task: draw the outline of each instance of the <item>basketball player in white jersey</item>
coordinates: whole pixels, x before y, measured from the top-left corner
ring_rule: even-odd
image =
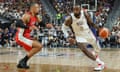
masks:
[[[73,13],[71,13],[71,15],[66,18],[65,21],[62,26],[63,33],[64,33],[66,38],[69,36],[68,31],[70,28],[72,32],[73,32],[74,36],[73,38],[69,38],[69,41],[73,42],[71,43],[76,43],[71,41],[76,41],[76,42],[78,46],[85,55],[91,59],[95,61],[96,61],[96,62],[98,65],[99,66],[93,69],[96,70],[103,70],[104,68],[104,62],[99,59],[98,55],[97,55],[100,50],[100,46],[99,46],[95,37],[89,27],[90,26],[95,27],[93,28],[99,29],[92,21],[90,17],[89,18],[89,14],[81,9],[79,5],[77,5],[73,7]],[[87,48],[87,44],[91,44],[93,46],[94,50],[92,51],[88,50]]]

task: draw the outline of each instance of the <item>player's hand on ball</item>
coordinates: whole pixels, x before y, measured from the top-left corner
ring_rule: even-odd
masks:
[[[76,40],[73,38],[68,38],[68,40],[70,44],[71,45],[72,45],[76,44]]]

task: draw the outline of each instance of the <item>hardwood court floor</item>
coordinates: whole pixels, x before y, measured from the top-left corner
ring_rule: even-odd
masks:
[[[18,49],[14,48],[9,49],[5,48],[0,48],[0,72],[120,72],[120,49],[102,49],[101,53],[100,54],[101,59],[104,61],[107,67],[102,71],[93,71],[93,69],[96,65],[96,63],[87,58],[79,49],[72,48],[70,49],[71,48],[67,48],[65,49],[66,48],[48,49],[44,50],[36,55],[30,59],[29,63],[30,67],[30,69],[20,69],[16,68],[16,65],[21,58],[24,57],[25,53],[22,49],[23,48]]]

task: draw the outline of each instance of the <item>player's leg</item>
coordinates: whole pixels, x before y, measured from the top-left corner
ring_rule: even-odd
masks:
[[[98,65],[99,66],[94,69],[96,70],[100,70],[104,69],[104,62],[100,60],[99,55],[98,57],[98,53],[99,53],[101,49],[99,44],[98,41],[94,41],[93,40],[92,45],[94,49],[94,51],[92,51],[95,56],[96,54],[96,61]]]
[[[81,50],[86,56],[95,61],[96,60],[96,56],[89,50],[88,51],[87,47],[85,43],[78,43],[77,46],[78,44],[78,48],[82,49]]]
[[[32,41],[32,47],[27,46],[27,44],[24,44],[22,45],[28,53],[27,54],[24,58],[22,58],[17,66],[19,68],[29,68],[29,66],[27,66],[27,62],[31,57],[42,49],[42,44],[41,44],[37,41]]]
[[[37,41],[31,40],[27,38],[26,39],[23,35],[24,29],[21,29],[19,28],[17,33],[16,34],[15,38],[16,42],[20,45],[28,52],[26,56],[20,60],[19,64],[16,66],[19,68],[29,68],[29,66],[27,66],[27,61],[35,54],[41,50],[42,46],[42,44],[41,44]]]
[[[78,46],[82,51],[85,55],[94,61],[96,61],[98,63],[98,67],[97,67],[93,70],[103,70],[104,68],[104,62],[100,60],[98,55],[96,55],[94,51],[91,51],[87,49],[86,44],[82,43],[78,43]]]
[[[32,49],[28,52],[28,57],[30,58],[31,57],[42,49],[42,44],[37,41],[33,41],[32,45]]]
[[[87,41],[93,46],[94,50],[92,52],[94,56],[95,54],[96,60],[94,61],[96,61],[98,65],[99,66],[94,69],[96,70],[100,70],[104,69],[104,62],[100,60],[99,56],[98,55],[99,51],[100,53],[101,48],[99,44],[99,42],[100,41],[96,40],[96,38],[92,32],[90,30],[89,34],[89,38],[88,36]]]

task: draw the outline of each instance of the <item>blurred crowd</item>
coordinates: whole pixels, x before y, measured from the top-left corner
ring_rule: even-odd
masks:
[[[116,22],[113,27],[111,32],[110,39],[110,45],[113,46],[120,45],[120,18],[119,16],[117,20],[116,18]]]
[[[40,6],[40,10],[39,14],[46,19],[49,19],[49,17],[44,9],[44,7],[40,1],[41,0],[19,0],[21,1],[15,0],[7,0],[9,1],[5,0],[3,1],[5,2],[0,2],[0,16],[1,14],[3,18],[4,17],[10,20],[13,20],[21,18],[21,15],[22,17],[23,13],[27,13],[29,11],[29,7],[31,2],[37,2]]]
[[[61,29],[61,26],[63,22],[66,17],[67,16],[72,12],[73,4],[73,0],[50,0],[54,7],[57,12],[56,17],[56,21],[57,21],[54,25],[53,23],[53,28],[50,29],[41,27],[39,25],[38,27],[40,31],[39,33],[34,31],[31,34],[32,36],[38,38],[38,39],[43,45],[51,48],[54,47],[76,47],[76,45],[71,46],[68,41],[68,40],[64,38],[64,35]],[[1,16],[3,20],[4,19],[10,20],[10,22],[8,21],[0,22],[0,47],[4,46],[5,47],[19,47],[16,43],[14,39],[14,34],[15,36],[16,29],[14,21],[17,19],[21,18],[22,14],[28,12],[29,6],[29,4],[30,0],[25,0],[18,2],[17,1],[18,0],[7,0],[9,1],[0,3],[0,18]],[[101,27],[101,26],[103,27],[106,22],[107,17],[108,15],[111,11],[113,6],[114,0],[98,0],[98,4],[97,11],[93,12],[89,12],[90,15],[94,23]],[[112,32],[111,30],[111,35],[106,39],[101,39],[99,36],[100,44],[102,47],[115,46],[119,45],[120,41],[120,18],[118,18],[118,19],[113,27]],[[40,14],[46,24],[49,24],[50,20],[50,18],[49,16],[44,9],[44,7],[40,1],[41,0],[37,0],[40,5],[41,5]],[[94,0],[85,0],[87,1],[81,0],[75,0],[81,3],[87,3],[91,4],[94,3]],[[69,35],[72,35],[71,31],[70,33],[69,31]],[[16,1],[16,2],[12,2],[12,1]],[[114,40],[115,38],[115,42]],[[8,22],[10,23],[7,23]],[[2,25],[3,24],[5,25]],[[5,26],[6,25],[8,26]],[[3,26],[5,27],[2,27]]]
[[[90,7],[89,8],[90,13],[92,20],[93,18],[94,23],[101,25],[104,25],[106,21],[108,15],[112,9],[114,2],[114,0],[97,0],[97,7],[96,11],[91,11],[95,9],[93,8],[96,8],[96,1],[94,0],[75,0],[75,4],[80,4],[78,5],[83,4],[89,4]],[[73,8],[74,2],[74,0],[50,0],[53,2],[51,2],[56,10],[57,12],[56,16],[57,24],[61,24],[64,20],[66,17],[67,16],[71,13]],[[87,8],[83,6],[85,9],[89,9]],[[81,6],[82,8],[82,5]]]

